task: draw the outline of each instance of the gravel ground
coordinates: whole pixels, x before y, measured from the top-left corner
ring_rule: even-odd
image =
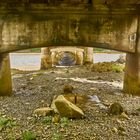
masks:
[[[0,97],[0,114],[1,118],[10,118],[12,122],[16,122],[15,125],[3,125],[3,127],[0,126],[0,140],[19,140],[23,139],[22,136],[25,131],[29,131],[37,135],[37,140],[140,140],[140,112],[136,111],[140,106],[140,97],[128,95],[123,93],[121,86],[123,79],[123,73],[107,72],[98,73],[89,71],[87,67],[83,67],[67,68],[56,68],[44,71],[28,72],[17,72],[13,71],[13,90],[14,94],[10,97]],[[90,101],[84,103],[84,106],[81,106],[85,114],[86,118],[79,120],[69,120],[64,127],[61,123],[57,124],[50,123],[44,124],[43,121],[44,117],[35,117],[33,112],[36,108],[49,106],[54,96],[62,94],[63,88],[65,84],[71,84],[74,88],[74,93],[81,94],[92,95],[97,95],[102,104],[106,105],[106,107],[115,102],[120,102],[125,109],[127,110],[129,119],[122,118],[119,116],[112,116],[108,115],[107,111],[96,104]],[[75,81],[66,78],[80,78],[82,81]],[[83,78],[87,78],[87,81],[83,82]],[[116,87],[113,83],[119,83]]]

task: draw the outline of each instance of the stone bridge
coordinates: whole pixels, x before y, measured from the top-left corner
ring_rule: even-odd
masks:
[[[93,48],[89,47],[91,48],[85,47],[72,47],[68,46],[70,47],[62,46],[64,47],[52,47],[42,48],[41,51],[42,55],[41,62],[41,69],[46,69],[57,65],[64,66],[79,65],[88,64],[86,63],[91,64],[93,63]]]
[[[127,59],[125,72],[124,85],[124,89],[127,93],[136,95],[140,95],[140,0],[83,0],[1,0],[0,3],[0,95],[10,95],[12,92],[12,88],[8,55],[9,52],[26,49],[33,48],[52,47],[57,46],[55,47],[75,46],[80,47],[80,46],[93,48],[94,47],[104,48],[113,50],[122,51],[127,53]]]

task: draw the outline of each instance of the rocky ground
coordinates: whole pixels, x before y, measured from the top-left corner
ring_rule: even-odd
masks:
[[[40,140],[140,140],[140,110],[140,97],[128,95],[123,93],[122,90],[123,72],[95,72],[91,71],[89,67],[80,66],[82,67],[57,68],[51,69],[44,71],[28,72],[24,72],[13,70],[12,76],[13,80],[13,90],[14,94],[10,97],[0,97],[0,140],[31,140],[35,139]],[[63,88],[65,84],[73,85],[74,89],[73,93],[87,95],[98,98],[100,102],[90,101],[86,101],[79,107],[84,111],[85,115],[85,119],[77,119],[73,120],[65,118],[61,118],[61,122],[57,124],[51,123],[51,117],[36,117],[33,113],[36,108],[50,106],[54,96],[59,95],[63,93]],[[110,105],[115,102],[119,102],[127,112],[127,117],[119,115],[112,115],[108,114],[108,109]]]

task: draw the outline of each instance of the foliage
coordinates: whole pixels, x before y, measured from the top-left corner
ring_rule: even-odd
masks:
[[[112,64],[112,69],[113,71],[118,73],[123,71],[124,67],[123,69],[123,66],[115,64],[113,66]]]
[[[2,126],[6,125],[9,121],[10,120],[6,118],[2,118],[1,116],[0,121],[0,126]]]
[[[16,122],[8,118],[6,118],[0,117],[0,130],[4,129],[3,128],[16,126]]]
[[[36,140],[37,136],[34,132],[29,131],[25,131],[22,135],[23,140]]]
[[[48,116],[44,117],[44,118],[42,122],[44,124],[51,124],[52,120],[51,116]]]
[[[119,73],[117,72],[122,72],[124,70],[124,66],[123,65],[115,64],[117,63],[107,62],[99,63],[101,62],[94,64],[91,65],[91,71],[98,72],[109,72],[110,71],[115,72]]]
[[[65,117],[61,118],[61,119],[60,123],[62,124],[60,124],[62,128],[63,127],[68,126],[69,122],[69,119]]]

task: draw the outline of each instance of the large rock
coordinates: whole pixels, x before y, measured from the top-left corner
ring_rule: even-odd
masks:
[[[67,93],[69,94],[63,94],[63,95],[65,98],[66,99],[71,102],[71,103],[76,104],[76,94],[72,93]]]
[[[41,107],[43,108],[39,108],[34,111],[34,115],[35,114],[38,116],[48,116],[53,115],[54,111],[54,110],[48,107]]]
[[[82,110],[78,107],[66,99],[63,95],[59,95],[52,103],[51,108],[54,109],[55,112],[59,113],[61,117],[73,118],[76,119],[83,118],[84,116],[84,114]]]

